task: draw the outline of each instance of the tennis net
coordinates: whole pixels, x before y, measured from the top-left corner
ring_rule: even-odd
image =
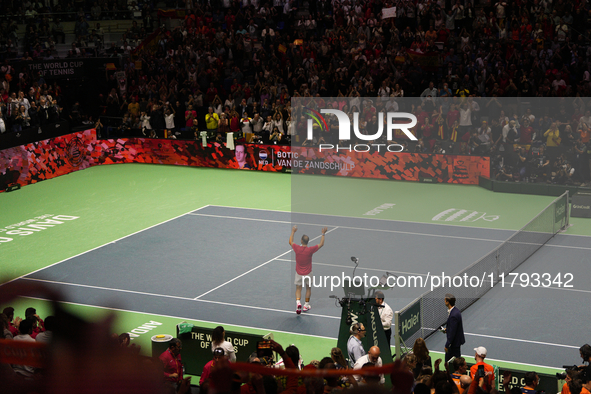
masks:
[[[493,286],[499,282],[501,275],[506,275],[517,268],[561,230],[568,226],[569,218],[568,204],[569,200],[568,192],[566,192],[551,203],[531,221],[491,252],[460,272],[455,276],[476,276],[484,279],[479,286],[458,287],[442,286],[426,292],[396,313],[396,354],[401,354],[401,346],[412,346],[418,337],[426,338],[436,332],[438,328],[446,323],[448,314],[443,302],[446,293],[452,293],[456,298],[456,306],[462,311],[484,296]]]

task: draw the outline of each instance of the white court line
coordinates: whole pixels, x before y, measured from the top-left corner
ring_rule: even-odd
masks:
[[[294,333],[280,330],[257,327],[238,325],[232,323],[222,322],[218,322],[199,320],[192,318],[150,313],[110,307],[101,306],[65,301],[59,301],[59,303],[80,306],[103,309],[120,312],[132,313],[145,315],[178,319],[182,321],[201,321],[213,324],[221,325],[226,324],[232,326],[265,331],[268,330],[274,332],[292,335],[325,339],[335,340],[338,338],[308,334]],[[542,342],[500,337],[490,336],[479,334],[469,333],[465,333],[465,335],[477,336],[509,341],[531,343],[535,344],[569,348],[578,349],[579,346],[564,345]],[[537,367],[555,369],[560,369],[555,367],[519,362],[513,362],[495,359],[489,359],[492,361],[501,361],[510,364],[514,364],[527,365]],[[39,297],[25,296],[21,296],[24,298],[44,301],[53,302],[54,300]],[[336,317],[333,317],[320,315],[314,315],[320,317],[326,317],[340,319]],[[198,300],[201,302],[208,302],[204,300]],[[292,314],[294,312],[286,312]],[[473,357],[469,355],[466,357]]]
[[[291,249],[271,259],[266,262],[259,265],[228,281],[206,292],[195,298],[195,300],[197,300],[206,295],[232,282],[265,265],[281,257],[286,254],[291,252],[294,249]],[[335,230],[340,227],[336,227],[326,232],[329,233]],[[321,235],[312,239],[311,241],[313,241],[321,237],[323,235]]]
[[[345,226],[338,226],[338,228],[354,230],[372,231],[392,233],[396,233],[408,235],[430,236],[433,237],[447,238],[467,240],[482,241],[500,243],[504,240],[495,240],[476,238],[465,237],[436,234],[419,233],[396,230],[388,230],[376,229],[364,228]],[[190,214],[193,216],[204,216],[221,218],[230,219],[249,220],[256,221],[263,221],[267,222],[271,220],[261,219],[247,218],[228,216],[221,215],[199,214]],[[308,223],[297,223],[308,225],[321,226],[323,225]],[[291,222],[286,222],[276,221],[283,223],[293,223]]]
[[[261,211],[274,212],[289,213],[295,215],[301,215],[324,216],[341,218],[358,219],[373,220],[391,222],[409,223],[423,225],[434,225],[455,227],[472,228],[487,230],[500,231],[515,232],[519,230],[507,229],[502,229],[490,228],[474,226],[463,226],[455,225],[451,223],[441,223],[419,222],[409,221],[394,219],[390,219],[378,218],[345,216],[325,214],[321,214],[300,212],[277,210],[264,209],[256,208],[249,208],[229,206],[219,205],[213,205],[212,203],[211,207],[230,208],[248,210],[256,210]]]
[[[341,266],[341,265],[325,263],[313,262],[313,265],[318,265],[335,267],[340,268],[352,268],[349,266]],[[389,271],[387,272],[393,273],[409,275],[427,276],[427,274],[416,273],[399,271]],[[385,269],[378,269],[372,268],[358,267],[359,269],[364,270],[376,271],[380,272],[384,272],[387,270]],[[276,260],[281,261],[292,262],[292,260],[284,259],[277,258]]]
[[[118,292],[159,297],[169,298],[187,301],[195,301],[205,303],[214,304],[259,310],[292,314],[295,312],[285,310],[266,308],[268,307],[259,307],[248,305],[243,305],[224,302],[196,299],[185,297],[176,296],[136,291],[103,287],[99,286],[87,285],[64,282],[54,281],[41,279],[27,278],[26,277],[21,279],[45,283],[69,286],[75,287],[79,287]],[[305,315],[312,316],[333,319],[341,319],[339,317],[309,313]]]
[[[175,299],[192,301],[192,298],[160,294],[145,292],[129,290],[113,288],[99,286],[79,284],[66,282],[47,280],[43,279],[29,278],[26,277],[22,280],[27,280],[45,283],[63,285],[86,288],[119,292],[143,295],[162,297]]]
[[[198,300],[202,297],[228,284],[236,280],[261,267],[262,267],[276,259],[276,258],[281,257],[286,254],[291,252],[291,250],[289,250],[281,254],[276,257],[269,260],[247,271],[240,275],[235,277],[212,289],[194,298],[194,300]]]
[[[305,334],[289,332],[280,330],[257,327],[238,325],[232,323],[208,321],[185,317],[181,317],[170,315],[156,314],[110,307],[101,306],[65,301],[57,301],[60,303],[64,304],[80,306],[103,309],[120,312],[125,312],[160,317],[164,317],[176,319],[183,321],[188,321],[203,322],[220,325],[226,325],[257,330],[268,331],[285,334],[319,338],[324,339],[337,340],[338,338],[329,337],[310,334]],[[24,298],[52,302],[55,300],[38,297],[26,296],[20,296]],[[316,315],[312,316],[328,317],[330,316]],[[198,301],[204,302],[204,300],[200,300]],[[293,314],[293,311],[288,313]]]
[[[450,223],[440,223],[422,222],[408,221],[396,219],[371,218],[365,217],[340,216],[338,215],[322,214],[298,212],[266,209],[238,207],[232,206],[216,205],[212,204],[211,207],[229,208],[247,210],[254,210],[272,212],[290,213],[296,215],[300,214],[301,215],[324,216],[341,218],[360,219],[407,223],[423,225],[431,225],[455,227],[460,227],[470,229],[479,229],[495,231],[502,231],[515,233],[522,229],[502,229],[473,226],[461,226]],[[569,234],[563,232],[559,232],[554,236],[564,235],[574,237],[580,237],[591,238],[589,235]],[[570,228],[574,225],[570,224]]]
[[[566,348],[579,349],[581,346],[574,346],[558,344],[545,342],[528,340],[503,337],[471,333],[465,333],[465,335],[475,336],[493,339],[518,342],[528,343],[547,346],[561,347]]]
[[[546,243],[542,246],[555,247],[561,248],[576,249],[591,250],[591,247],[570,246],[566,245],[559,245]]]
[[[395,230],[372,229],[344,226],[338,226],[341,228],[346,229],[370,231],[407,234],[410,235],[415,235],[436,237],[469,240],[493,242],[501,243],[507,241],[509,238],[505,241],[501,240],[496,240],[466,237],[445,235],[438,234],[418,233]],[[286,224],[301,224],[315,226],[325,226],[321,224],[304,223],[285,221],[265,219],[249,218],[237,217],[221,215],[191,213],[187,215],[197,216],[201,216],[218,218],[248,220],[253,221],[268,222]],[[576,249],[591,250],[591,247],[586,247],[562,245],[558,245],[546,243],[542,246]],[[511,242],[515,244],[528,245],[539,245],[539,244],[528,242]]]
[[[188,212],[164,221],[137,231],[117,239],[96,247],[80,253],[44,267],[23,275],[13,279],[7,282],[0,284],[0,287],[4,285],[33,274],[41,271],[64,262],[101,248],[110,244],[112,244],[129,237],[147,230],[158,226],[173,220],[177,219],[190,213],[196,211],[209,207],[211,205],[206,205],[197,209],[193,209]]]
[[[289,221],[272,220],[268,219],[247,218],[241,218],[239,219],[246,220],[250,220],[264,222],[278,223],[285,224],[305,224],[303,223],[297,223]],[[214,217],[218,218],[223,217],[219,215],[205,214],[198,214],[190,213],[187,215],[197,216]],[[323,226],[319,224],[318,224],[317,226]]]

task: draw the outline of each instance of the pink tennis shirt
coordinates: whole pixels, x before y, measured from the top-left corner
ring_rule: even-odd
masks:
[[[299,245],[292,243],[292,247],[296,255],[296,273],[300,275],[308,275],[312,270],[312,255],[319,250],[317,245],[310,247]]]

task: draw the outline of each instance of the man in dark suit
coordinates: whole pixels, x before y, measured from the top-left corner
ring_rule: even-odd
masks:
[[[465,342],[463,326],[461,313],[459,309],[455,307],[456,299],[454,295],[450,294],[445,294],[445,305],[447,306],[449,314],[445,330],[444,331],[447,336],[445,347],[445,362],[447,362],[453,357],[460,357],[461,353],[460,348]]]

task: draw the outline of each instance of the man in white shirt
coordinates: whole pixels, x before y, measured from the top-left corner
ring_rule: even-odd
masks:
[[[44,321],[44,325],[45,331],[44,331],[40,333],[36,336],[35,341],[45,343],[51,343],[54,328],[56,319],[54,316],[47,316],[45,320]]]
[[[20,322],[19,328],[19,335],[14,336],[14,341],[36,342],[34,341],[36,340],[32,338],[31,335],[33,331],[33,322],[35,318],[31,317]],[[14,364],[13,368],[16,373],[25,377],[30,378],[34,376],[35,370],[34,368],[29,366],[23,365],[18,365]]]
[[[19,106],[24,106],[25,108],[25,113],[28,117],[28,112],[31,106],[29,101],[25,96],[24,92],[21,89],[18,94],[18,98],[17,102],[19,103]]]
[[[384,302],[384,293],[378,290],[375,294],[375,301],[379,306],[378,308],[380,317],[384,330],[388,344],[390,347],[391,337],[391,327],[393,316],[394,316],[393,311],[389,305]]]
[[[480,141],[482,145],[489,147],[492,141],[492,133],[491,129],[488,125],[488,121],[482,121],[482,125],[481,126],[478,130],[478,136]]]
[[[584,116],[580,117],[579,120],[578,128],[582,128],[584,124],[591,127],[591,112],[590,110],[586,110]]]
[[[518,122],[514,120],[511,120],[508,124],[503,127],[502,132],[502,141],[506,143],[511,143],[509,144],[515,143],[519,134],[518,129],[520,126]]]
[[[374,346],[369,349],[369,351],[367,354],[359,358],[355,363],[353,369],[361,369],[367,363],[373,363],[377,367],[382,367],[382,360],[380,356],[381,353],[379,347]],[[385,384],[385,379],[382,373],[380,376],[380,384]],[[361,381],[362,377],[361,375],[354,375],[354,377],[358,382]]]
[[[381,101],[388,101],[389,99],[390,94],[391,90],[389,86],[388,87],[385,81],[383,81],[381,86],[378,91],[378,96],[381,97]]]
[[[249,116],[245,113],[240,122],[241,130],[243,134],[249,134],[253,133],[252,125],[251,120],[252,122],[252,118],[248,117]]]
[[[251,121],[251,125],[254,133],[256,134],[260,134],[262,132],[263,128],[264,122],[259,113],[256,113]]]
[[[438,95],[438,91],[435,87],[433,82],[429,82],[429,87],[424,90],[421,94],[420,97],[422,98],[422,102],[424,102],[426,97],[431,97],[434,102]]]

